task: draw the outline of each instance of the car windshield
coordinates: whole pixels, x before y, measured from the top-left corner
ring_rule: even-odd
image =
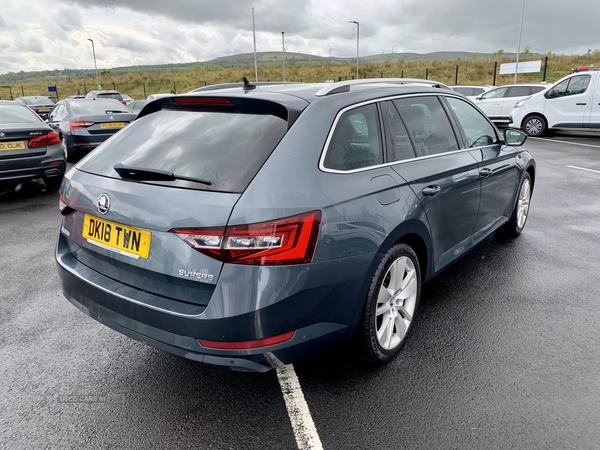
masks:
[[[0,105],[0,124],[27,123],[39,123],[40,121],[37,115],[27,108],[22,106],[6,105]]]
[[[211,189],[229,192],[239,192],[243,190],[272,152],[287,130],[287,121],[270,114],[178,111],[166,111],[162,110],[141,118],[100,147],[77,168],[83,171],[114,177],[120,177],[113,169],[116,164],[143,169],[165,171],[178,176],[206,180],[212,184]]]
[[[102,114],[107,114],[107,110],[111,113],[128,113],[130,112],[126,106],[119,102],[110,100],[109,101],[97,100],[76,100],[71,102],[71,106],[75,114],[85,115]]]

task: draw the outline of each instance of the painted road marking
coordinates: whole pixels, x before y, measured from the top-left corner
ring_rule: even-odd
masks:
[[[580,143],[576,142],[563,141],[554,139],[540,138],[530,137],[530,139],[540,140],[545,141],[556,143],[560,143],[567,144],[577,145],[595,148],[600,148],[600,145],[596,145]]]
[[[298,378],[292,365],[288,365],[284,367],[276,370],[280,385],[297,444],[299,450],[322,450],[323,448],[307,404],[302,391]]]
[[[600,174],[600,171],[598,170],[591,169],[585,168],[580,167],[576,166],[567,165],[566,167],[579,170],[587,171]]]

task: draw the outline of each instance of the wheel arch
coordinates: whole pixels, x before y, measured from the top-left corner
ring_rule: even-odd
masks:
[[[366,300],[372,280],[385,254],[395,245],[400,243],[404,243],[408,245],[413,249],[417,256],[421,273],[421,284],[433,277],[433,254],[430,234],[428,226],[418,219],[412,219],[401,223],[394,229],[389,234],[375,254],[364,280],[359,295]],[[360,321],[362,313],[362,307],[357,312],[349,329],[355,330]]]
[[[392,247],[397,244],[403,243],[409,245],[415,252],[418,258],[421,272],[422,283],[433,276],[432,263],[432,257],[433,255],[429,228],[421,221],[414,219],[402,223],[395,228],[388,236],[381,246],[378,253],[384,254]]]

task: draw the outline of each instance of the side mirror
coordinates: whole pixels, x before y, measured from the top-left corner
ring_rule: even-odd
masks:
[[[523,144],[527,138],[527,134],[519,130],[515,129],[508,128],[503,131],[504,140],[507,146],[513,146],[517,147],[523,145]]]
[[[482,98],[483,94],[483,93],[475,97],[475,100],[480,100]]]

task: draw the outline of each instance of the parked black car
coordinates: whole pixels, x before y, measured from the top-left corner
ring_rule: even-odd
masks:
[[[21,97],[17,97],[14,101],[22,104],[28,107],[39,115],[43,119],[45,119],[54,106],[56,102],[49,97],[45,96],[25,96]]]
[[[86,154],[134,120],[136,115],[130,112],[128,108],[116,99],[89,99],[66,99],[59,102],[51,112],[47,121],[49,125],[57,131],[68,161],[76,155]]]
[[[0,101],[0,181],[4,184],[17,184],[21,181],[36,178],[43,178],[48,188],[55,188],[59,186],[65,172],[66,164],[65,155],[61,146],[58,134],[46,124],[29,108],[13,101]]]

